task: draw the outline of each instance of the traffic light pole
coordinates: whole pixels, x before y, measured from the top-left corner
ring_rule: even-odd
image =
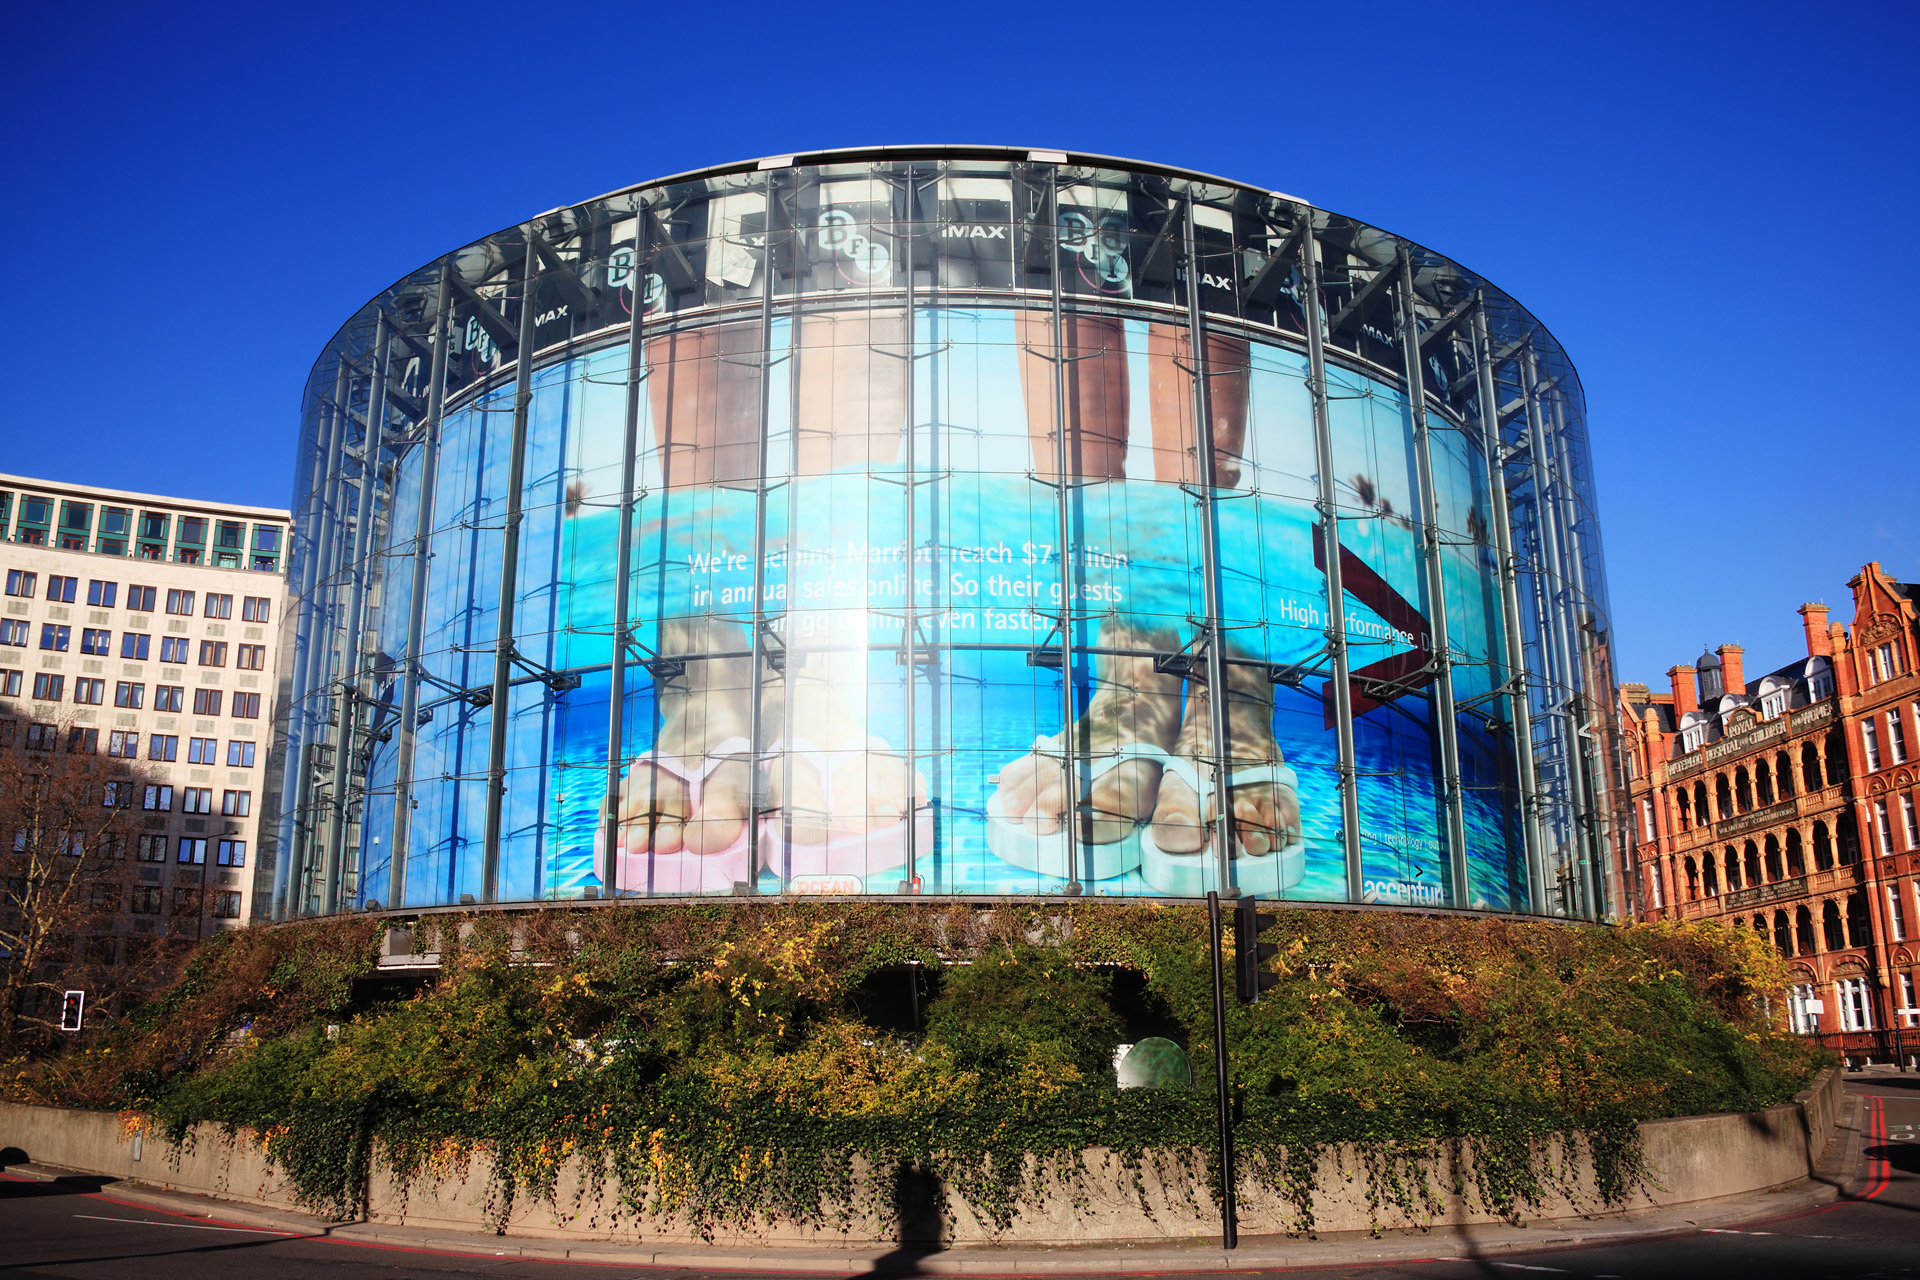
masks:
[[[1230,1109],[1228,1061],[1225,1028],[1225,994],[1223,976],[1223,928],[1219,893],[1210,890],[1207,895],[1210,933],[1217,1113],[1221,1168],[1220,1179],[1220,1202],[1222,1218],[1222,1245],[1226,1250],[1238,1247],[1235,1198],[1235,1159]]]

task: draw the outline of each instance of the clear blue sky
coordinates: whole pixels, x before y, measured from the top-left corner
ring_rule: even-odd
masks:
[[[0,470],[278,506],[288,501],[297,404],[307,368],[331,332],[378,288],[437,254],[538,212],[662,174],[748,156],[875,142],[989,142],[1086,150],[1181,164],[1293,193],[1428,244],[1502,285],[1552,327],[1579,367],[1588,397],[1622,678],[1652,680],[1708,642],[1742,642],[1752,671],[1795,656],[1802,600],[1846,601],[1845,578],[1870,558],[1920,580],[1915,384],[1920,20],[1912,3],[1802,4],[1025,4],[363,4],[326,0],[308,5],[20,5],[0,29],[0,104],[6,160],[0,223],[13,286],[0,323],[7,396],[0,424]]]

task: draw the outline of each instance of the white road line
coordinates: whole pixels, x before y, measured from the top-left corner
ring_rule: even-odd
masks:
[[[265,1229],[256,1229],[210,1226],[188,1223],[107,1217],[94,1215],[74,1214],[73,1218],[101,1221],[128,1223],[139,1225],[258,1234],[268,1234],[280,1236],[290,1236],[296,1233]]]
[[[1567,1274],[1566,1269],[1496,1261],[1491,1265],[1515,1269],[1562,1274]]]

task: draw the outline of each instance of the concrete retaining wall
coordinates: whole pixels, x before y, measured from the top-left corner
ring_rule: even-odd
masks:
[[[1008,1231],[996,1233],[977,1220],[959,1196],[944,1192],[951,1225],[939,1227],[938,1187],[909,1187],[908,1201],[921,1200],[922,1211],[907,1210],[905,1230],[861,1224],[845,1234],[782,1221],[717,1233],[715,1243],[813,1245],[871,1244],[930,1238],[936,1229],[950,1244],[1053,1244],[1208,1238],[1217,1231],[1219,1219],[1200,1163],[1149,1170],[1142,1193],[1116,1156],[1097,1150],[1086,1153],[1087,1172],[1073,1192],[1059,1191],[1024,1209]],[[1641,1125],[1642,1149],[1652,1179],[1634,1193],[1630,1206],[1665,1206],[1711,1200],[1791,1184],[1811,1175],[1834,1132],[1844,1098],[1841,1072],[1832,1069],[1790,1103],[1756,1112],[1654,1121]],[[177,1153],[111,1114],[0,1104],[0,1145],[39,1163],[278,1208],[292,1207],[292,1191],[256,1142],[229,1142],[210,1124]],[[1368,1209],[1368,1173],[1355,1149],[1331,1148],[1323,1156],[1313,1206],[1314,1231],[1325,1233],[1414,1226],[1464,1226],[1498,1221],[1494,1214],[1443,1190],[1460,1176],[1470,1184],[1473,1171],[1434,1164],[1426,1181],[1434,1190],[1409,1213],[1388,1204]],[[414,1185],[405,1196],[377,1171],[369,1191],[371,1219],[461,1230],[492,1230],[483,1212],[491,1170],[483,1156]],[[545,1204],[520,1204],[507,1222],[507,1234],[532,1237],[664,1241],[697,1240],[686,1223],[660,1217],[609,1225],[611,1204],[573,1203],[578,1179],[562,1175],[558,1213]],[[1299,1210],[1252,1176],[1243,1176],[1239,1218],[1244,1235],[1280,1234],[1299,1228]],[[1524,1214],[1532,1222],[1589,1216],[1598,1210],[1591,1169],[1581,1151],[1566,1164],[1565,1188]]]

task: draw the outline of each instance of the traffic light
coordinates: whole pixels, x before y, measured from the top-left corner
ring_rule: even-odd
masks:
[[[76,1032],[82,1029],[84,1002],[84,991],[71,990],[64,992],[61,1012],[60,1029],[67,1032]]]
[[[1242,1005],[1256,1003],[1262,991],[1277,985],[1279,978],[1267,970],[1265,963],[1278,953],[1278,945],[1260,941],[1260,935],[1274,926],[1277,920],[1276,915],[1260,912],[1258,900],[1252,897],[1242,897],[1234,903],[1234,930],[1236,961],[1236,997]]]

